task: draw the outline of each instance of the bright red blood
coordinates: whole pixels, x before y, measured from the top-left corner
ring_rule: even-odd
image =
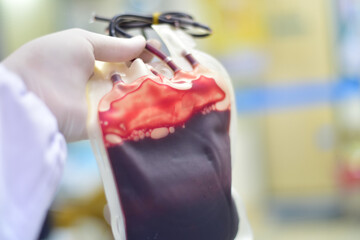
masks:
[[[208,78],[201,75],[198,79],[192,81],[192,88],[185,90],[180,90],[163,83],[147,78],[138,85],[137,88],[120,83],[115,84],[114,87],[119,91],[120,97],[112,101],[109,110],[104,112],[99,112],[99,118],[103,123],[108,122],[102,125],[103,134],[114,133],[125,139],[130,136],[134,130],[147,130],[162,127],[167,127],[183,125],[192,115],[215,103],[224,99],[225,95],[224,91],[220,88],[212,78]]]

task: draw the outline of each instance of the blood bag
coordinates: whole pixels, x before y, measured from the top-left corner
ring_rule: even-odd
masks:
[[[134,60],[129,66],[125,63],[98,63],[93,76],[88,83],[87,95],[89,108],[88,125],[88,132],[101,174],[111,215],[111,225],[115,239],[128,240],[144,240],[148,239],[169,240],[218,240],[251,239],[251,232],[243,208],[239,203],[232,188],[232,162],[234,158],[236,131],[236,116],[233,92],[230,79],[222,66],[213,57],[194,49],[195,45],[191,37],[179,29],[175,29],[167,25],[154,25],[153,28],[164,42],[170,53],[170,57],[161,62],[145,63],[140,59]],[[169,62],[178,67],[174,70]]]

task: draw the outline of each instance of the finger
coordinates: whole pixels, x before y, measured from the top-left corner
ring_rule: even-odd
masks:
[[[150,62],[153,58],[154,56],[155,55],[145,49],[140,55],[139,58],[140,58],[146,63]],[[146,42],[157,49],[160,49],[161,47],[161,42],[155,39],[151,39]]]
[[[127,61],[132,59],[139,55],[144,49],[146,43],[144,37],[138,36],[128,39],[119,38],[107,36],[90,32],[87,32],[86,37],[91,44],[93,48],[94,54],[96,60],[111,62],[116,62]]]

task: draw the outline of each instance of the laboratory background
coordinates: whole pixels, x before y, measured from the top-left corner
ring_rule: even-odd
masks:
[[[243,201],[256,240],[310,240],[328,239],[355,240],[360,239],[360,0],[152,0],[0,0],[0,59],[4,58],[27,41],[52,32],[75,27],[105,34],[106,24],[92,21],[93,14],[108,17],[121,13],[151,14],[155,12],[182,11],[191,14],[198,21],[209,25],[214,30],[211,37],[196,40],[197,48],[214,56],[224,65],[231,77],[234,86],[238,118],[237,141],[238,153],[233,166],[233,184]],[[89,141],[68,144],[68,158],[61,184],[43,227],[42,238],[51,240],[112,239],[110,226],[105,222],[103,211],[106,202],[97,165]]]

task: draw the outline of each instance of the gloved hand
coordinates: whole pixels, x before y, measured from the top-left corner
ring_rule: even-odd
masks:
[[[114,62],[121,62],[130,60],[138,56],[144,50],[145,40],[143,37],[136,37],[129,39],[119,39],[98,34],[79,29],[71,29],[42,37],[34,40],[26,44],[20,48],[3,61],[3,64],[10,70],[18,74],[24,81],[28,89],[33,92],[45,102],[57,119],[60,130],[68,141],[74,141],[84,139],[87,137],[86,127],[87,107],[85,95],[86,93],[86,83],[93,73],[95,60]],[[33,113],[36,114],[35,108]]]

